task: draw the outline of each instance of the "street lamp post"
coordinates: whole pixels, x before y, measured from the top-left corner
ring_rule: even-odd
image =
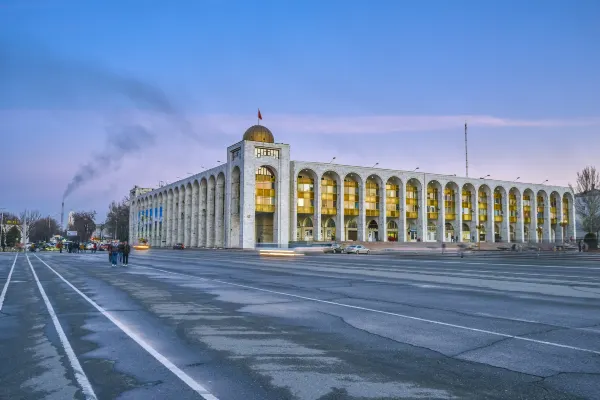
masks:
[[[4,220],[4,212],[5,208],[0,208],[0,246],[2,247],[2,251],[4,251],[5,245],[5,240],[4,231],[5,233],[4,223],[3,218]]]

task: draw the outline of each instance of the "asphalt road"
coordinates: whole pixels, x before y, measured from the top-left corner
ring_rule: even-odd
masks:
[[[276,259],[245,252],[152,250],[132,254],[129,267],[110,268],[107,254],[0,254],[0,399],[161,399],[280,400],[401,399],[598,399],[600,395],[600,259],[589,255],[480,257],[385,255],[326,255]]]

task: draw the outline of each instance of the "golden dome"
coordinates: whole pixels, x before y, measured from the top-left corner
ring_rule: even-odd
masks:
[[[270,130],[264,126],[258,125],[254,125],[247,129],[243,137],[243,140],[259,142],[270,143],[274,143],[274,137]]]

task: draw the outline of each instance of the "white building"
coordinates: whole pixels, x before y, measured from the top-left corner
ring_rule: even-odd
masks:
[[[575,218],[573,196],[567,187],[452,176],[428,173],[290,160],[290,145],[274,142],[272,133],[265,126],[255,125],[247,130],[241,141],[227,148],[227,163],[155,190],[135,188],[131,193],[130,241],[135,243],[141,238],[147,239],[152,246],[170,246],[182,242],[188,247],[214,247],[253,248],[260,243],[273,243],[286,248],[291,241],[452,241],[468,242],[480,240],[490,242],[561,242],[575,236]]]

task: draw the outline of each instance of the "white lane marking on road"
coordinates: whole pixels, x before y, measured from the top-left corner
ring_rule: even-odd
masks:
[[[28,255],[25,255],[37,284],[39,290],[47,308],[64,349],[66,353],[74,373],[76,379],[79,384],[86,399],[94,400],[97,399],[91,384],[82,368],[72,347],[65,334],[53,308],[39,279],[29,259]]]
[[[16,253],[10,270],[6,281],[2,291],[0,295],[0,311],[2,310],[3,304],[9,284],[11,280],[11,278],[16,262],[18,255],[18,253]]]
[[[416,259],[401,258],[393,261],[399,264],[396,265],[405,266],[403,263],[411,263],[415,262],[420,263],[450,264],[471,265],[502,266],[544,268],[582,269],[589,270],[600,270],[600,267],[576,266],[549,265],[527,264],[499,263],[465,261],[447,261],[432,259],[425,260],[421,259]],[[170,259],[174,258],[183,259],[193,262],[195,259],[191,257],[179,256],[171,256],[153,255],[153,257],[165,259]],[[358,260],[352,260],[352,266],[386,266],[386,264],[362,263],[354,261]],[[304,257],[303,262],[311,264],[319,265],[324,262],[321,260],[308,260]],[[339,265],[336,263],[330,263],[332,265]],[[377,258],[378,261],[383,259]]]
[[[83,293],[61,275],[44,261],[36,255],[34,256],[40,261],[70,287],[103,315],[117,326],[127,335],[182,381],[206,400],[218,400],[218,398],[211,394],[207,389],[197,382],[163,355],[156,350],[142,338],[132,331],[123,323]]]
[[[585,352],[600,355],[600,351],[588,349],[551,342],[516,335],[512,335],[483,329],[475,328],[428,319],[380,310],[370,308],[351,305],[337,302],[319,299],[277,291],[266,289],[209,278],[204,278],[192,275],[150,267],[144,267],[140,266],[136,268],[144,268],[182,276],[195,278],[200,280],[221,283],[227,285],[245,288],[304,300],[359,310],[398,317],[413,320],[444,326],[476,332],[484,333],[497,336],[552,346]]]

